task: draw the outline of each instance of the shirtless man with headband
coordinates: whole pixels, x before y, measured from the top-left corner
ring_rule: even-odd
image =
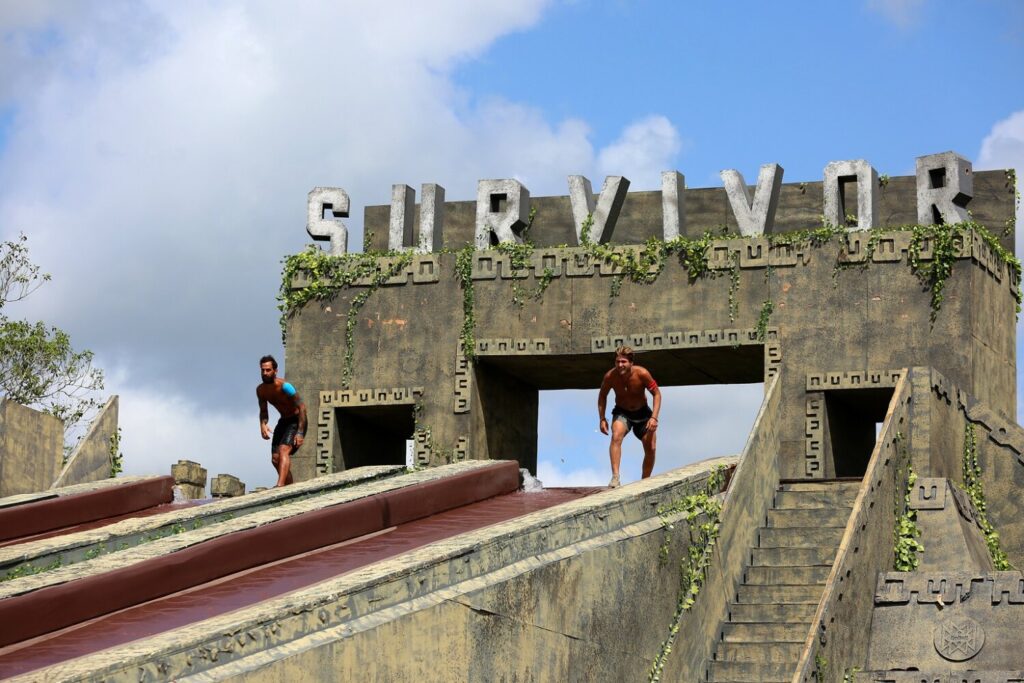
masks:
[[[600,418],[600,430],[602,434],[609,435],[609,426],[605,414],[608,391],[615,390],[615,405],[612,412],[611,441],[609,452],[611,464],[612,477],[608,487],[615,488],[620,485],[619,475],[622,442],[627,432],[631,430],[642,443],[645,455],[642,467],[642,477],[647,479],[651,475],[655,461],[656,433],[661,402],[661,394],[655,381],[647,369],[635,364],[633,350],[626,345],[616,349],[615,366],[605,374],[598,396],[598,410]],[[653,396],[653,410],[647,405],[645,389]]]
[[[307,426],[307,415],[305,406],[294,387],[283,379],[276,376],[278,364],[273,356],[267,355],[260,358],[261,382],[256,391],[260,410],[260,426],[262,438],[266,440],[272,439],[269,427],[268,402],[274,406],[280,414],[280,418],[273,432],[272,449],[272,462],[278,474],[277,488],[294,482],[290,469],[291,454],[295,452],[302,446]]]

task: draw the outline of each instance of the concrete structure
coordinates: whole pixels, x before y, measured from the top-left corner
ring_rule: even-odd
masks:
[[[274,597],[28,673],[14,680],[660,680],[714,682],[1006,682],[1024,679],[1019,633],[1024,620],[1024,557],[1024,430],[1009,417],[1016,413],[1015,327],[1021,270],[1012,255],[1015,178],[1001,171],[973,173],[969,162],[951,153],[921,157],[916,177],[886,179],[861,160],[829,163],[822,183],[781,184],[781,167],[770,165],[753,197],[736,173],[732,201],[724,189],[687,190],[680,172],[665,172],[662,192],[626,193],[627,180],[611,178],[597,198],[583,176],[570,177],[570,196],[534,198],[518,180],[480,181],[477,202],[442,202],[416,212],[411,188],[397,185],[392,206],[366,208],[367,246],[396,252],[322,261],[319,278],[344,271],[333,283],[299,271],[288,284],[298,304],[287,321],[287,374],[308,400],[310,443],[292,459],[297,485],[0,549],[0,563],[18,576],[0,586],[0,615],[34,614],[33,601],[74,594],[75,586],[115,586],[119,576],[134,577],[133,591],[170,565],[217,582],[249,565],[210,566],[229,549],[273,547],[246,539],[306,540],[287,529],[317,529],[331,548],[357,539],[331,536],[344,509],[378,524],[358,533],[389,543],[394,500],[416,509],[437,499],[426,492],[498,469],[514,479],[514,462],[535,471],[539,391],[568,388],[596,389],[617,345],[631,344],[662,386],[763,381],[765,397],[743,451],[445,538]],[[324,210],[347,216],[350,198],[342,189],[318,188],[310,194],[309,233],[344,252],[345,226],[323,218]],[[976,225],[913,227],[919,216],[951,223],[968,208]],[[400,473],[410,439],[420,471]],[[808,233],[823,212],[845,225]],[[453,251],[421,252],[440,234]]]
[[[113,449],[118,448],[118,396],[114,395],[107,401],[93,420],[85,435],[76,445],[52,487],[61,487],[79,483],[91,482],[110,477],[112,470]]]
[[[206,468],[193,461],[183,459],[171,466],[171,475],[174,479],[176,485],[186,499],[199,499],[205,497],[208,474]]]
[[[245,484],[236,477],[229,474],[220,474],[215,477],[211,483],[211,496],[215,498],[233,497],[240,496],[245,494]]]
[[[61,470],[64,428],[60,420],[50,415],[26,407],[0,397],[0,497],[43,491],[51,487]]]

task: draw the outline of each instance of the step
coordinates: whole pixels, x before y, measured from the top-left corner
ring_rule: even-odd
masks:
[[[827,489],[812,491],[779,491],[775,493],[774,508],[779,509],[827,507],[843,507],[851,509],[858,493],[859,489],[855,488],[845,489]]]
[[[803,643],[806,639],[810,629],[810,623],[727,623],[723,625],[722,641],[726,643],[758,643],[762,642],[775,643]]]
[[[824,588],[820,585],[745,585],[738,586],[737,597],[737,603],[746,604],[781,604],[810,603],[817,605],[821,598]]]
[[[744,583],[754,585],[814,585],[823,586],[826,582],[831,569],[830,565],[818,565],[816,566],[767,567],[749,567],[745,570]]]
[[[834,527],[845,528],[850,515],[850,508],[793,508],[791,509],[772,509],[768,511],[767,526],[771,528],[816,527]]]
[[[739,683],[789,683],[797,667],[794,663],[782,663],[766,664],[747,662],[735,662],[711,661],[709,668],[709,682],[714,683],[734,682]]]
[[[831,566],[837,552],[837,546],[829,547],[793,548],[753,548],[751,566],[795,566],[826,565]]]
[[[828,491],[858,491],[862,483],[860,479],[855,480],[831,481],[815,481],[785,482],[779,485],[778,490],[783,491],[809,492]]]
[[[789,663],[794,669],[799,660],[800,654],[804,643],[720,643],[714,657],[714,661],[733,662],[778,663]]]
[[[797,548],[820,547],[838,547],[846,528],[838,527],[812,527],[772,528],[762,527],[758,533],[759,548]]]
[[[817,607],[817,603],[773,604],[748,604],[734,603],[729,606],[730,615],[729,623],[800,623],[809,626]]]

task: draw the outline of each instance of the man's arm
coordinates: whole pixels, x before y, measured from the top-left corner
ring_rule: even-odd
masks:
[[[609,377],[607,373],[604,377],[600,388],[597,402],[599,417],[599,426],[601,433],[606,435],[609,433],[607,420],[605,416],[607,397],[610,387]]]
[[[656,382],[648,371],[645,370],[643,379],[646,388],[651,394],[653,398],[653,406],[651,419],[649,417],[647,428],[651,430],[657,429],[658,420],[661,404],[661,392]]]
[[[263,439],[268,440],[271,436],[268,425],[269,417],[267,401],[261,394],[258,387],[257,389],[257,396],[259,404],[260,414],[260,425],[261,435]]]

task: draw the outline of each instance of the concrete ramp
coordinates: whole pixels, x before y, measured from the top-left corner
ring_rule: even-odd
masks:
[[[587,679],[635,679],[646,671],[662,644],[675,607],[679,563],[687,544],[674,543],[666,558],[669,572],[658,563],[664,536],[659,509],[704,488],[713,467],[735,464],[733,458],[710,461],[617,489],[554,489],[536,493],[520,492],[516,462],[467,462],[379,480],[351,488],[346,502],[324,495],[332,503],[289,516],[286,505],[79,564],[73,576],[47,572],[18,587],[0,585],[0,624],[23,623],[30,615],[63,611],[70,623],[9,644],[0,651],[0,674],[19,680],[217,680],[240,677],[255,680],[474,680],[514,678],[530,671],[582,672]],[[76,601],[87,583],[106,596],[108,610],[152,583],[175,584],[175,577],[191,573],[198,577],[186,588],[117,608],[118,613],[89,616]],[[258,564],[214,578],[196,572],[195,565],[229,568],[249,544],[262,548]],[[277,594],[266,586],[287,586]],[[270,559],[279,548],[285,557]]]

